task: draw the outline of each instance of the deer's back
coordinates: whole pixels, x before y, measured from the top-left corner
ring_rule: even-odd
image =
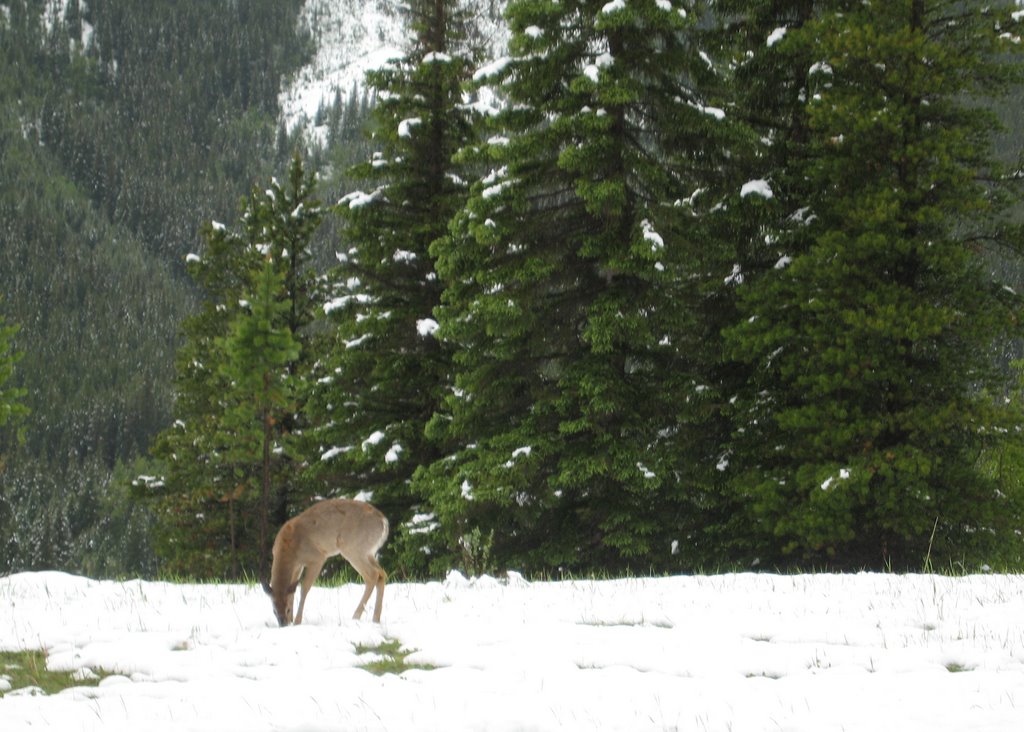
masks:
[[[388,522],[381,512],[367,503],[348,499],[330,499],[319,502],[288,521],[279,533],[275,545],[275,555],[279,550],[277,544],[286,545],[301,559],[327,555],[344,554],[376,553],[387,537]]]

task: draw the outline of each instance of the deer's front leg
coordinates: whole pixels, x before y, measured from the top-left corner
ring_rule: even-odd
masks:
[[[306,566],[301,579],[301,592],[298,610],[294,622],[295,625],[301,624],[303,614],[304,606],[308,593],[317,579],[326,558],[327,557]]]

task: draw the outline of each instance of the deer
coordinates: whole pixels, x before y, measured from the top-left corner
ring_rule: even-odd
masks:
[[[263,579],[263,588],[272,599],[274,612],[279,626],[284,627],[293,623],[294,595],[301,580],[302,589],[294,624],[301,624],[305,601],[325,562],[331,556],[341,554],[366,582],[365,590],[353,616],[358,621],[374,588],[376,593],[373,621],[379,623],[382,609],[382,596],[388,576],[377,561],[376,555],[387,539],[389,532],[389,521],[380,511],[366,502],[346,499],[328,499],[316,503],[284,524],[279,531],[273,545],[270,583]]]

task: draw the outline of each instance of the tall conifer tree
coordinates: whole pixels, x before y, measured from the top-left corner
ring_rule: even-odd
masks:
[[[284,273],[277,268],[269,256],[253,285],[252,298],[247,308],[238,314],[231,324],[229,333],[218,344],[225,357],[218,371],[226,380],[227,390],[221,397],[225,410],[221,420],[221,438],[226,447],[227,459],[234,464],[250,466],[246,473],[252,476],[252,484],[240,483],[240,490],[258,494],[259,515],[256,546],[260,549],[260,576],[269,580],[270,524],[271,501],[279,492],[280,471],[276,467],[275,453],[284,451],[283,441],[287,436],[279,426],[296,407],[292,402],[296,384],[290,373],[300,358],[300,347],[288,325],[287,317],[292,307],[291,300],[280,298],[284,288]]]
[[[11,385],[10,381],[14,373],[15,363],[23,356],[20,352],[13,350],[13,339],[19,329],[17,325],[7,325],[0,315],[0,427],[5,427],[27,414],[27,408],[21,403],[26,391]],[[2,461],[0,461],[0,469],[2,469]]]
[[[372,160],[351,171],[369,189],[346,194],[336,209],[343,219],[341,263],[330,278],[336,291],[327,309],[336,327],[311,404],[318,428],[311,433],[319,452],[314,458],[325,493],[366,494],[391,518],[394,536],[388,549],[401,555],[398,570],[422,570],[430,555],[410,545],[422,545],[429,519],[410,527],[414,513],[426,517],[421,498],[413,493],[409,483],[415,469],[438,458],[438,447],[424,436],[425,424],[439,407],[450,382],[450,352],[435,336],[434,310],[440,303],[442,284],[436,274],[430,245],[446,233],[448,221],[465,201],[468,190],[452,155],[473,139],[472,110],[463,103],[461,86],[480,53],[468,40],[474,35],[465,3],[451,0],[412,1],[406,10],[412,38],[408,52],[367,77],[378,98],[371,122],[375,149]]]
[[[678,451],[700,393],[693,347],[703,265],[717,254],[705,250],[690,202],[723,175],[725,114],[704,91],[713,74],[694,41],[691,6],[663,0],[554,2],[531,0],[508,5],[512,56],[477,72],[507,99],[487,144],[463,154],[485,168],[468,204],[452,224],[452,235],[435,246],[446,289],[439,317],[443,339],[456,348],[456,388],[431,427],[459,443],[452,456],[425,472],[443,529],[470,554],[531,569],[671,566],[673,548],[684,542],[696,504],[689,492],[687,456]]]
[[[288,435],[301,427],[301,397],[315,349],[309,346],[312,335],[308,328],[322,302],[318,284],[308,266],[312,237],[322,218],[313,176],[305,172],[300,158],[294,157],[284,184],[275,180],[264,189],[255,188],[246,203],[237,232],[217,223],[206,228],[206,247],[200,256],[190,256],[189,269],[204,293],[201,311],[183,324],[184,343],[177,355],[178,380],[175,424],[160,434],[152,452],[162,461],[165,474],[143,486],[144,494],[155,498],[157,548],[166,569],[194,576],[220,576],[259,569],[266,556],[259,539],[262,511],[268,509],[270,526],[278,526],[305,500],[297,480],[299,468],[285,442]],[[296,342],[300,351],[289,350],[278,379],[286,379],[295,398],[282,405],[274,401],[271,496],[264,507],[263,482],[266,466],[261,448],[268,437],[259,432],[260,451],[252,450],[252,426],[242,426],[238,410],[245,409],[243,363],[256,364],[259,358],[271,358],[278,350],[272,337],[257,344],[256,323]],[[242,359],[242,342],[249,344],[248,356]],[[257,319],[256,305],[264,310]]]
[[[26,390],[11,385],[15,364],[21,357],[21,353],[13,350],[12,340],[18,331],[18,326],[6,324],[4,318],[0,315],[0,525],[5,525],[10,519],[10,496],[4,488],[6,484],[3,478],[6,465],[7,453],[16,443],[15,435],[20,434],[17,430],[11,429],[29,412],[22,402]],[[6,545],[11,539],[7,538],[0,546]]]
[[[1001,93],[1020,71],[1014,44],[999,36],[1014,23],[987,4],[903,0],[889,3],[784,3],[790,12],[770,18],[759,4],[747,19],[764,40],[748,62],[765,73],[747,80],[746,111],[752,120],[784,120],[777,143],[786,144],[784,156],[768,145],[766,175],[782,195],[774,201],[778,225],[773,232],[777,265],[746,280],[738,324],[725,335],[735,358],[752,366],[750,386],[737,401],[733,488],[748,507],[748,552],[776,562],[822,562],[844,566],[920,567],[926,556],[950,562],[1010,543],[1021,518],[1020,488],[1000,483],[985,471],[979,455],[1016,435],[1015,411],[1002,401],[1009,384],[1006,371],[998,369],[992,345],[1020,334],[1021,298],[990,276],[984,256],[995,247],[1018,258],[1021,238],[1006,226],[1008,205],[1019,197],[992,158],[994,122],[983,101]]]

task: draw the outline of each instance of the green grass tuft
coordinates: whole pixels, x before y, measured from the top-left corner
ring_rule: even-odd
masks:
[[[406,659],[414,650],[403,649],[398,640],[389,640],[377,646],[356,645],[356,651],[359,655],[372,654],[379,657],[360,664],[362,668],[376,675],[394,674],[398,675],[409,670],[432,670],[437,667],[431,665],[406,663]]]
[[[46,664],[46,653],[42,651],[20,651],[18,652],[0,652],[0,678],[9,683],[11,688],[0,692],[0,697],[13,691],[30,688],[39,689],[42,694],[50,695],[71,687],[96,686],[104,676],[109,675],[101,671],[95,671],[96,678],[85,680],[75,680],[71,672],[56,672],[48,670]]]

